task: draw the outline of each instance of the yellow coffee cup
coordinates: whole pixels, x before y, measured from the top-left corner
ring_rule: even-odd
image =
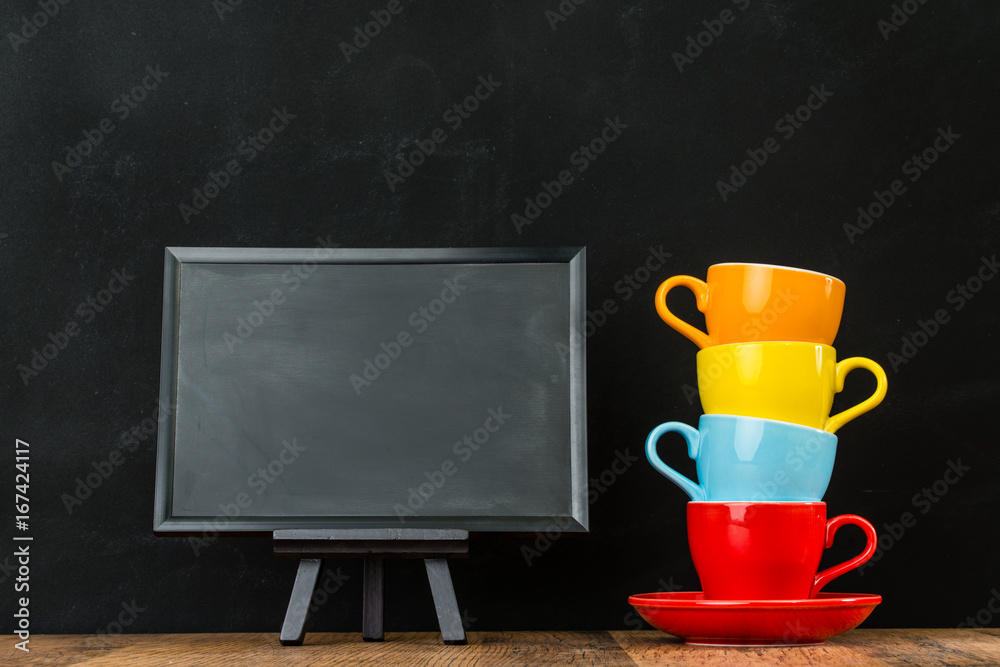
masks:
[[[853,357],[837,362],[835,349],[827,345],[799,342],[758,342],[710,346],[697,353],[698,384],[702,406],[705,414],[726,414],[762,418],[794,423],[834,433],[843,425],[880,404],[887,392],[887,376],[879,364],[867,358]],[[847,374],[857,368],[865,368],[875,375],[878,384],[874,394],[860,403],[835,415],[829,416],[835,394],[842,391]]]

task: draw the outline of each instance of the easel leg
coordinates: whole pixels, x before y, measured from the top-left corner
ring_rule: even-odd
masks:
[[[303,643],[309,618],[309,609],[314,591],[317,584],[322,565],[322,559],[301,559],[299,566],[280,635],[280,644],[285,645],[299,645]]]
[[[447,560],[446,558],[425,559],[425,564],[443,640],[445,644],[466,644],[467,642]]]
[[[364,563],[363,634],[364,641],[383,641],[384,637],[383,623],[384,611],[384,581],[383,558],[365,558]]]

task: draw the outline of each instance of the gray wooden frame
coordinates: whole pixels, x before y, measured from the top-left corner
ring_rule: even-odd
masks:
[[[399,528],[397,517],[331,517],[318,520],[314,517],[240,517],[239,521],[223,522],[172,515],[173,447],[175,438],[178,358],[180,271],[182,264],[296,264],[312,261],[322,264],[433,264],[564,263],[569,265],[570,329],[568,333],[570,380],[570,447],[572,498],[572,513],[566,516],[408,517],[407,526],[414,528],[447,528],[481,532],[528,532],[557,529],[568,532],[587,532],[589,524],[587,476],[585,319],[586,315],[585,247],[518,248],[474,248],[326,249],[318,259],[314,249],[250,248],[189,248],[167,247],[165,253],[160,380],[160,404],[171,407],[171,417],[160,422],[157,444],[153,531],[159,534],[261,533],[289,529]]]

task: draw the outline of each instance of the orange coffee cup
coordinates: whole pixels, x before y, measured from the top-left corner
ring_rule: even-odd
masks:
[[[702,348],[723,344],[758,341],[797,341],[832,345],[840,325],[846,288],[844,283],[837,278],[809,270],[771,265],[746,263],[723,263],[709,267],[706,281],[685,275],[673,276],[662,283],[656,293],[656,309],[662,320]],[[666,307],[666,294],[676,286],[686,287],[695,294],[698,310],[705,314],[707,333],[680,319]]]

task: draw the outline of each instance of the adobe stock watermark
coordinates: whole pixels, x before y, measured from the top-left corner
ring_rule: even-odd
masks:
[[[858,206],[856,224],[844,223],[843,228],[849,242],[853,245],[856,237],[863,234],[892,207],[896,200],[907,192],[907,188],[902,178],[891,181],[886,191],[873,190],[873,201],[866,206]],[[946,129],[937,127],[937,136],[930,145],[919,154],[913,154],[910,159],[904,162],[900,168],[904,176],[909,176],[908,181],[915,184],[931,167],[961,136],[953,131],[951,125]]]
[[[610,117],[605,118],[605,123],[597,136],[571,153],[568,159],[570,167],[560,171],[555,179],[549,182],[541,181],[541,189],[536,195],[525,198],[525,207],[522,215],[518,213],[511,214],[510,219],[518,234],[522,233],[523,228],[530,225],[557,199],[561,196],[565,188],[575,182],[576,174],[582,174],[607,149],[610,144],[617,140],[628,126],[620,121],[617,115],[613,121]]]
[[[823,445],[817,437],[811,435],[805,443],[798,443],[793,451],[787,453],[784,460],[784,467],[775,470],[770,479],[756,484],[756,490],[749,498],[749,502],[766,502],[774,500],[783,487],[795,478],[795,474],[801,471],[807,462],[811,461],[823,449]]]
[[[393,508],[401,523],[405,523],[406,518],[414,515],[459,471],[461,463],[466,463],[487,444],[492,434],[497,432],[513,416],[504,412],[502,406],[487,409],[488,415],[481,426],[454,443],[451,450],[458,459],[458,465],[451,459],[445,459],[434,471],[425,471],[424,476],[426,480],[421,482],[416,488],[410,486],[406,505],[395,503]]]
[[[410,176],[447,140],[448,136],[443,127],[438,127],[425,139],[417,139],[414,143],[415,148],[408,155],[401,153],[396,156],[399,163],[394,171],[384,170],[383,174],[390,191],[395,192],[397,185],[401,185]],[[455,103],[442,114],[442,122],[448,124],[452,131],[459,131],[464,121],[469,119],[474,112],[479,109],[481,102],[487,101],[501,84],[493,79],[492,73],[484,78],[481,74],[478,78],[479,84],[470,95],[466,96],[460,103]]]
[[[401,0],[389,0],[384,9],[370,10],[369,15],[374,19],[361,25],[355,25],[353,32],[353,37],[351,43],[342,40],[338,45],[345,58],[346,62],[350,63],[352,58],[360,55],[361,51],[369,45],[371,41],[381,35],[383,30],[389,26],[394,17],[402,13],[407,5]],[[408,0],[411,4],[413,0]]]
[[[800,617],[795,618],[785,621],[783,626],[785,631],[780,639],[775,639],[772,645],[777,646],[784,646],[801,643],[801,639],[809,638],[809,644],[813,643],[816,632],[814,624],[807,623]]]
[[[106,287],[99,290],[79,303],[75,310],[76,318],[72,318],[56,331],[47,333],[47,341],[40,346],[32,348],[30,360],[26,363],[19,364],[16,369],[22,382],[26,386],[52,363],[71,344],[71,339],[77,337],[86,325],[91,323],[108,308],[118,295],[135,279],[135,275],[129,274],[127,268],[123,266],[121,270],[113,270]]]
[[[4,583],[14,575],[17,574],[18,568],[16,562],[12,560],[12,556],[8,553],[0,564],[0,583]]]
[[[883,19],[879,19],[876,25],[883,37],[884,41],[888,41],[891,35],[899,30],[902,26],[906,24],[910,17],[916,14],[921,6],[925,4],[928,0],[905,0],[901,3],[892,5],[892,11],[889,16],[888,20]]]
[[[926,515],[973,467],[962,464],[961,458],[948,461],[941,477],[928,486],[924,487],[911,498],[911,506],[922,515]],[[878,545],[873,557],[858,568],[858,575],[863,576],[865,570],[880,561],[885,554],[901,541],[908,529],[912,529],[918,523],[918,516],[911,511],[904,511],[896,522],[882,524],[884,529],[878,536]]]
[[[731,164],[729,177],[725,180],[717,180],[716,189],[724,202],[746,184],[749,178],[756,174],[782,146],[778,139],[768,136],[758,148],[748,148],[745,152],[748,157],[737,166],[735,163]],[[818,87],[810,86],[810,94],[802,105],[778,118],[774,124],[774,128],[787,143],[812,117],[814,113],[823,107],[834,94],[826,89],[825,84]]]
[[[577,7],[584,4],[587,0],[561,0],[554,9],[545,9],[543,15],[549,24],[552,31],[556,31],[559,24],[564,22],[576,11]]]
[[[715,380],[719,379],[727,369],[731,368],[736,362],[735,355],[730,348],[726,348],[724,352],[716,356],[711,364],[703,368],[699,367],[696,372],[697,376],[697,384],[702,387],[709,388]],[[688,384],[683,384],[682,390],[689,405],[693,404],[695,399],[699,396],[698,388]]]
[[[315,613],[334,595],[341,590],[345,582],[352,578],[348,575],[342,573],[340,565],[334,570],[330,567],[326,568],[321,582],[316,586],[310,599],[310,603],[308,609],[309,613]]]
[[[405,328],[387,342],[383,341],[379,344],[380,351],[371,358],[364,358],[360,373],[354,373],[347,378],[356,394],[360,396],[363,388],[370,387],[403,353],[415,341],[415,336],[424,333],[447,309],[449,305],[455,302],[469,286],[461,281],[463,276],[457,276],[451,279],[445,279],[440,295],[412,312],[407,319],[408,324],[414,329],[415,335]]]
[[[623,619],[623,625],[631,630],[636,631],[642,630],[649,627],[638,612],[633,609],[626,614]],[[667,580],[660,578],[658,581],[658,587],[656,592],[660,593],[665,592],[671,593],[680,591],[684,588],[679,584],[675,583],[672,576]]]
[[[613,286],[614,292],[622,296],[622,302],[627,302],[641,289],[645,286],[652,277],[665,266],[667,260],[673,253],[666,252],[661,244],[657,246],[649,246],[647,256],[636,268],[622,276]],[[619,312],[619,305],[616,297],[605,299],[595,311],[587,310],[585,324],[583,333],[572,329],[569,345],[559,341],[555,346],[564,364],[572,350],[580,348],[584,340],[588,339],[609,321],[611,316]]]
[[[762,310],[741,326],[741,334],[750,342],[758,340],[776,323],[792,304],[799,300],[800,295],[787,288],[781,288],[776,291],[774,299]],[[731,353],[727,353],[703,371],[699,370],[698,375],[699,382],[707,387],[736,361]],[[694,401],[698,396],[697,388],[688,384],[683,384],[682,390],[689,405],[693,405]]]
[[[134,598],[129,602],[121,601],[121,610],[115,619],[111,621],[103,628],[98,628],[94,634],[101,635],[120,634],[138,618],[140,614],[148,609],[148,607],[139,607]]]
[[[313,259],[302,262],[285,271],[281,277],[281,284],[286,287],[275,287],[265,298],[252,301],[252,308],[245,317],[237,317],[234,332],[224,331],[222,338],[230,354],[252,337],[255,331],[265,323],[276,311],[279,307],[286,303],[288,296],[296,292],[311,276],[318,269],[318,262],[328,258],[332,255],[331,250],[340,246],[331,242],[329,235],[327,238],[317,237],[318,247],[313,249]]]
[[[215,10],[220,21],[224,21],[226,14],[234,12],[243,2],[243,0],[213,0],[212,5]]]
[[[69,4],[70,0],[38,0],[38,5],[42,10],[33,14],[22,16],[18,32],[8,31],[7,38],[12,47],[14,53],[18,53],[20,49],[36,36],[41,29],[48,25],[49,21],[57,16],[63,7]]]
[[[76,484],[72,494],[64,492],[60,498],[70,516],[75,508],[79,507],[121,467],[127,459],[123,452],[132,453],[136,451],[140,444],[150,438],[155,438],[158,427],[173,415],[174,407],[158,400],[152,416],[145,418],[128,430],[121,433],[119,442],[101,461],[92,461],[90,466],[93,470],[75,479]]]
[[[672,56],[679,73],[683,73],[685,65],[690,65],[723,34],[726,25],[731,25],[735,20],[737,15],[730,8],[725,8],[719,13],[718,18],[702,21],[705,30],[686,38],[686,46],[683,53],[675,51]],[[746,10],[750,5],[750,0],[731,0],[732,4],[736,6],[741,12]]]
[[[27,645],[31,644],[31,599],[28,595],[20,596],[11,595],[12,605],[17,610],[13,614],[15,628],[14,633],[21,641],[13,643],[15,648],[26,653],[31,653],[31,648]],[[17,559],[16,569],[11,575],[18,575],[14,582],[14,593],[31,593],[31,544],[27,542],[33,538],[29,535],[16,535],[13,540],[25,540],[15,547],[13,556]],[[28,513],[28,507],[15,507],[16,512]],[[20,523],[17,527],[23,530],[27,530],[27,523]],[[19,499],[15,497],[15,503]]]
[[[593,506],[640,458],[630,454],[628,447],[624,451],[616,449],[614,459],[610,465],[595,477],[589,478],[588,497],[588,505]],[[536,538],[531,545],[522,545],[520,551],[528,567],[532,566],[535,560],[547,552],[573,523],[568,517],[552,517],[551,526],[542,531],[536,532]]]
[[[901,367],[906,364],[939,333],[941,327],[951,321],[952,314],[946,306],[935,310],[932,316],[926,320],[918,319],[913,331],[900,338],[901,345],[898,351],[887,352],[887,359],[894,372],[898,372]],[[980,265],[974,273],[964,281],[956,284],[944,297],[945,302],[953,306],[952,311],[957,313],[982,290],[985,284],[994,278],[1000,270],[1000,265],[994,253],[990,258],[982,256]]]
[[[234,150],[236,156],[228,161],[217,171],[210,171],[206,183],[200,188],[193,188],[191,203],[181,202],[177,207],[185,224],[189,223],[190,219],[201,214],[230,184],[233,178],[241,173],[246,165],[251,164],[289,125],[297,117],[289,112],[286,106],[279,111],[276,107],[272,109],[272,116],[257,132],[246,137]],[[241,164],[240,157],[245,163]]]
[[[62,182],[64,176],[80,166],[86,157],[90,156],[117,127],[109,116],[100,120],[95,128],[82,130],[84,139],[73,146],[65,146],[66,152],[62,162],[54,160],[51,165],[57,181]],[[138,84],[112,101],[110,109],[120,122],[124,122],[152,92],[156,90],[163,81],[171,73],[162,71],[158,64],[155,68],[151,66],[146,67],[146,74]]]
[[[996,614],[1000,614],[1000,592],[994,587],[990,592],[991,596],[984,606],[973,615],[969,616],[955,627],[958,629],[965,628],[971,628],[975,629],[987,627],[992,623]]]
[[[296,437],[290,440],[284,440],[280,451],[267,465],[259,468],[247,477],[246,485],[255,491],[256,497],[264,493],[291,465],[295,463],[306,449],[306,445],[298,445]],[[215,542],[218,538],[222,529],[238,517],[253,504],[254,497],[241,490],[232,501],[219,504],[220,512],[211,523],[212,528],[202,532],[201,536],[191,536],[187,538],[188,544],[194,552],[195,556],[199,555],[200,551]]]

